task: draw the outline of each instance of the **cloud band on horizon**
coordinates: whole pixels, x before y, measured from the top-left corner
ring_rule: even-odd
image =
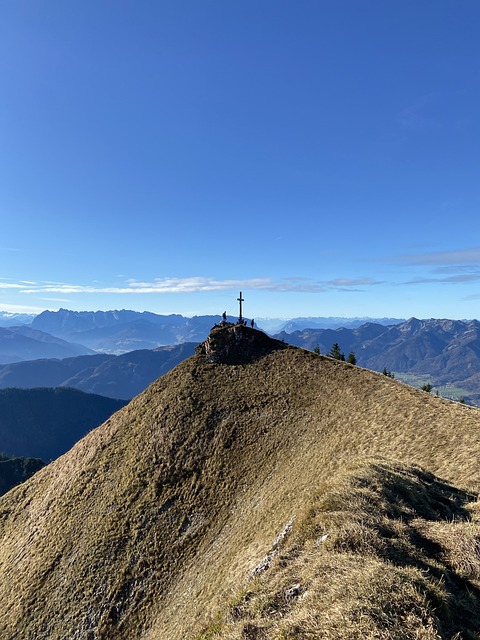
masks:
[[[272,278],[234,279],[219,280],[207,277],[169,278],[157,278],[152,282],[145,282],[132,279],[127,279],[124,286],[79,285],[64,283],[40,282],[20,282],[16,283],[4,282],[0,279],[0,289],[14,289],[21,293],[32,295],[37,294],[109,294],[192,293],[239,289],[262,290],[266,291],[287,292],[319,293],[334,289],[352,291],[354,287],[378,285],[382,283],[370,278],[363,278],[355,279],[341,278],[325,281],[313,281],[307,278],[295,277],[285,278],[276,280]]]

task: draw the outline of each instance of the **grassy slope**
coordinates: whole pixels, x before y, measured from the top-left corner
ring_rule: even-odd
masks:
[[[297,519],[289,536],[276,547],[269,568],[253,577],[229,597],[197,637],[201,640],[255,638],[275,639],[298,638],[361,639],[365,638],[435,640],[439,638],[478,638],[480,629],[480,559],[478,538],[480,527],[480,506],[473,495],[448,484],[422,469],[376,459],[366,459],[355,463],[318,488]]]
[[[0,500],[0,637],[104,639],[126,638],[169,639],[196,637],[211,614],[225,610],[227,599],[249,583],[249,574],[270,549],[274,538],[294,515],[301,523],[308,505],[315,505],[316,490],[364,456],[384,456],[419,465],[457,485],[473,491],[478,489],[479,411],[436,398],[378,374],[327,359],[299,349],[287,348],[247,365],[211,365],[198,355],[176,367],[66,454]],[[348,559],[343,571],[357,579],[365,575],[360,554]],[[339,571],[334,548],[323,560],[326,575],[332,577]],[[388,590],[397,578],[383,563],[377,567]],[[264,624],[241,621],[243,630]]]

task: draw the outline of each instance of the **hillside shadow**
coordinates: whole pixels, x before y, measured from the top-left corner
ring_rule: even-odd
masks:
[[[476,495],[460,489],[428,472],[415,468],[402,468],[392,469],[391,465],[375,464],[375,470],[382,479],[381,493],[384,503],[388,505],[385,519],[376,528],[380,537],[388,543],[378,551],[381,558],[397,566],[417,569],[435,578],[447,594],[448,608],[441,598],[434,604],[441,626],[441,638],[457,637],[471,640],[480,638],[480,590],[476,576],[461,571],[453,564],[445,547],[429,535],[429,523],[439,523],[445,527],[445,534],[454,540],[455,533],[454,526],[473,521],[468,505],[477,499]],[[399,520],[404,523],[403,538],[399,538],[395,523]],[[480,557],[471,559],[480,571]],[[475,556],[475,548],[470,553]]]
[[[381,480],[381,495],[389,507],[386,515],[392,518],[401,518],[408,522],[413,518],[421,518],[428,521],[448,520],[460,520],[467,521],[471,520],[470,511],[466,508],[468,504],[477,499],[477,495],[458,488],[429,472],[419,468],[411,467],[407,470],[400,466],[396,467],[387,464],[377,463],[372,467]],[[370,484],[371,480],[366,480],[365,484]]]

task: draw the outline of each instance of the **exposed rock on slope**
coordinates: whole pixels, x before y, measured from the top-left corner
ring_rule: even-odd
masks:
[[[206,356],[206,360],[212,363],[235,364],[245,364],[257,360],[263,356],[276,350],[287,348],[282,341],[271,338],[261,331],[247,327],[241,324],[223,323],[212,330],[208,338],[195,349],[197,354]]]
[[[478,638],[480,607],[478,580],[480,576],[480,557],[478,553],[478,503],[475,496],[458,489],[421,469],[375,459],[369,459],[355,464],[337,474],[315,492],[286,540],[276,547],[268,565],[226,602],[200,634],[199,638],[265,638],[333,638],[337,640],[373,638],[400,639]]]
[[[310,508],[322,512],[336,507],[315,499],[315,491],[358,459],[373,455],[400,458],[408,465],[416,464],[472,492],[479,485],[478,456],[480,452],[479,411],[444,401],[381,375],[273,341],[246,327],[239,332],[229,327],[217,328],[199,353],[177,366],[67,453],[0,500],[0,638],[108,640],[172,640],[196,637],[208,622],[209,615],[224,610],[226,599],[251,584],[251,573],[272,547],[272,541],[296,515],[291,539],[300,541]],[[334,529],[329,526],[313,536],[310,549],[291,576],[303,587],[309,564],[321,552],[324,580],[339,580],[339,597],[351,576],[362,577],[362,560],[345,557],[346,564],[337,564],[337,548],[313,542]],[[403,614],[412,616],[410,627],[425,634],[405,637],[433,638],[448,613],[448,598],[438,593],[438,600],[392,611],[397,623]],[[203,637],[250,637],[275,620],[266,607],[263,621],[250,620],[247,613],[236,627],[223,619]],[[316,637],[388,637],[380,610],[371,612],[366,636],[342,634],[342,616],[335,618],[335,629],[319,617]],[[392,592],[399,576],[394,562],[373,561],[385,588]],[[415,603],[430,570],[425,562],[418,565],[411,603]],[[371,530],[355,528],[355,517],[344,506],[338,523],[363,536]],[[476,607],[478,576],[473,569],[465,578]],[[412,520],[426,512],[420,503],[409,506]],[[228,364],[240,357],[242,343],[248,352],[247,364]],[[398,543],[399,560],[413,550]],[[218,345],[235,345],[218,359]],[[393,487],[384,512],[397,501]],[[378,555],[377,542],[369,547],[372,556]],[[295,560],[293,547],[283,563]],[[473,536],[480,533],[472,514]],[[364,581],[363,599],[368,600],[368,584]],[[474,514],[474,508],[459,510],[454,512]],[[402,581],[410,575],[405,564]]]

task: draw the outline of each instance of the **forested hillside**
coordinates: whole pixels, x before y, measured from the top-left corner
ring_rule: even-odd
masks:
[[[116,411],[125,405],[124,401],[108,398],[71,389],[35,388],[37,389],[0,389],[0,441],[3,454],[17,457],[38,458],[48,462],[64,453],[91,430],[101,424]]]

